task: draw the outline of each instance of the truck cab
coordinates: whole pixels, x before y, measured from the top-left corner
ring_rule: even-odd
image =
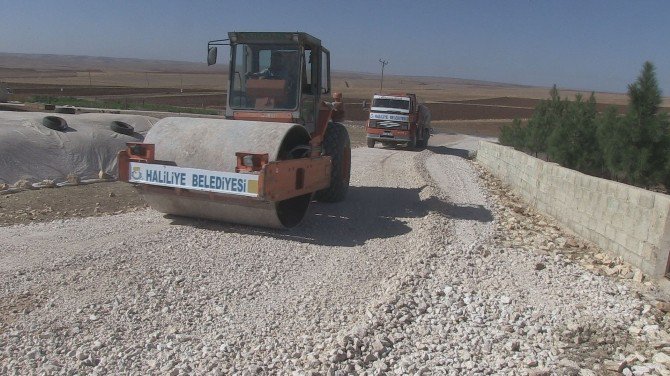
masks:
[[[372,100],[366,127],[367,146],[373,149],[377,141],[385,145],[393,145],[404,144],[410,149],[427,146],[428,139],[430,135],[430,114],[427,107],[418,104],[415,93],[399,93],[395,94],[374,94]]]

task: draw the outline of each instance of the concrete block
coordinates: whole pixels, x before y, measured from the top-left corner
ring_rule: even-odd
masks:
[[[653,236],[656,239],[660,240],[665,232],[666,224],[668,221],[668,217],[662,213],[655,210],[651,214],[650,221],[649,236]]]
[[[628,203],[632,206],[637,206],[639,203],[640,192],[637,188],[631,187],[628,194]]]
[[[622,230],[626,227],[625,222],[625,215],[621,213],[616,213],[611,216],[609,222],[616,228],[617,232],[621,231]]]
[[[610,194],[607,198],[607,203],[606,207],[607,209],[607,213],[611,215],[617,212],[619,208],[619,203],[615,196]]]
[[[619,255],[623,260],[633,265],[634,266],[644,270],[643,267],[643,259],[638,255],[632,253],[628,253],[624,251],[623,249]]]
[[[633,226],[638,223],[642,220],[647,220],[651,217],[652,213],[652,210],[650,209],[639,206],[633,208],[631,220]]]
[[[616,184],[617,190],[616,197],[621,201],[627,201],[628,197],[629,187],[623,184],[619,183]]]
[[[597,200],[598,196],[593,190],[589,189],[587,191],[587,196],[586,194],[587,199],[586,201],[590,209],[594,209],[597,205]]]
[[[618,190],[616,185],[614,182],[606,181],[605,182],[605,187],[604,192],[609,196],[616,196]]]
[[[612,241],[605,236],[595,231],[593,231],[594,237],[594,243],[595,243],[602,248],[606,250],[607,250],[608,244]]]
[[[588,230],[587,228],[588,237],[587,239],[595,243],[601,247],[603,243],[604,244],[606,238],[602,235],[599,234],[595,231],[589,228]]]
[[[654,201],[654,207],[655,211],[662,213],[670,213],[670,196],[665,195],[657,194]]]
[[[580,175],[580,176],[583,181],[583,187],[591,191],[595,191],[594,185],[598,186],[597,185],[597,182],[595,181],[590,177],[586,175]]]
[[[619,256],[648,273],[664,274],[670,247],[670,196],[653,193],[623,184],[592,177],[545,162],[509,148],[484,142],[480,146],[480,150],[477,160],[508,185],[528,203],[535,206],[539,210],[552,216],[576,233]]]
[[[608,203],[608,197],[606,194],[602,194],[602,193],[597,195],[597,207],[604,208],[606,208]]]
[[[657,247],[647,242],[641,242],[640,247],[640,255],[643,260],[650,262],[655,262],[660,256],[660,249]]]
[[[654,205],[656,194],[655,194],[651,192],[645,192],[639,195],[639,206],[642,208],[651,209],[655,206]]]
[[[611,254],[617,256],[621,256],[625,254],[626,254],[626,248],[624,247],[620,244],[614,241],[610,241],[610,244],[608,248],[605,248],[606,251]]]
[[[596,186],[597,191],[601,193],[602,194],[607,194],[607,187],[608,185],[606,180],[602,179],[595,178],[597,183]]]
[[[670,255],[670,248],[665,248],[666,250],[665,252],[661,251],[658,255],[658,257],[656,260],[654,270],[654,276],[664,276],[668,272],[667,267],[669,261]]]
[[[622,231],[618,231],[615,235],[614,241],[625,247],[626,241],[627,236],[625,232]]]
[[[652,261],[642,260],[641,262],[641,266],[640,268],[644,274],[654,277],[660,277],[664,275],[664,268],[660,267],[658,262],[656,261]]]
[[[644,242],[633,236],[628,236],[627,235],[625,245],[626,249],[627,249],[632,252],[643,257],[644,258],[642,246],[643,243]]]
[[[651,218],[646,216],[642,216],[635,221],[629,231],[634,236],[638,239],[648,239],[651,225]]]
[[[570,223],[570,227],[569,228],[577,234],[580,234],[582,237],[586,230],[587,231],[582,224],[577,221],[574,221]]]
[[[592,229],[595,229],[596,227],[590,212],[588,211],[584,211],[586,212],[579,212],[575,213],[575,218],[579,221],[585,226]]]

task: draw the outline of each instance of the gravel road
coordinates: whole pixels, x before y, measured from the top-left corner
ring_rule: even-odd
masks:
[[[358,148],[353,150],[351,190],[345,203],[330,205],[314,203],[303,225],[291,231],[274,231],[163,216],[151,210],[91,218],[78,218],[0,228],[0,374],[8,374],[384,374],[605,374],[610,368],[628,374],[670,374],[669,320],[654,285],[641,283],[634,270],[561,231],[552,222],[520,204],[514,196],[467,157],[473,139],[439,134],[428,149],[417,153],[403,150]]]

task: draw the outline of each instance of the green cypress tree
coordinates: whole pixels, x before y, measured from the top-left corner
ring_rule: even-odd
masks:
[[[628,181],[629,172],[632,168],[634,151],[632,150],[629,135],[629,130],[626,125],[626,120],[618,115],[615,107],[610,106],[598,120],[597,132],[598,144],[603,156],[607,176],[618,181]]]
[[[562,114],[557,120],[548,141],[547,151],[551,159],[566,167],[592,174],[598,174],[602,164],[596,138],[596,101],[593,92],[588,100],[584,102],[581,94],[577,94],[575,101],[564,101]]]
[[[582,98],[581,94],[577,94],[575,102],[566,102],[565,106],[565,110],[562,116],[554,120],[553,127],[547,141],[547,155],[554,161],[562,166],[574,169],[576,166],[576,154],[579,149],[578,129],[580,120],[580,113],[582,102]]]
[[[656,78],[655,69],[651,62],[645,62],[641,73],[636,82],[630,85],[628,91],[630,103],[628,116],[626,117],[630,138],[632,142],[633,160],[632,169],[629,174],[629,178],[633,184],[648,186],[662,182],[665,174],[665,167],[668,157],[667,141],[668,125],[667,115],[659,115],[658,111],[662,100],[661,92]]]
[[[577,160],[577,169],[589,174],[598,174],[602,171],[603,163],[602,154],[598,146],[597,135],[597,116],[598,118],[597,103],[593,91],[584,105],[582,115],[582,122],[579,129],[580,145],[580,149]]]
[[[667,114],[658,112],[662,100],[661,91],[656,80],[655,69],[652,63],[646,61],[636,82],[628,86],[629,106],[627,115],[619,118],[611,111],[605,114],[599,123],[598,136],[599,143],[602,149],[606,167],[611,175],[619,179],[635,185],[648,186],[660,183],[669,179],[670,165],[668,158],[670,139],[668,132],[670,128]]]
[[[629,104],[629,110],[635,117],[638,126],[644,127],[655,118],[662,100],[661,91],[658,85],[655,73],[655,68],[651,62],[647,61],[643,65],[641,73],[636,82],[628,86]]]
[[[563,116],[567,104],[567,100],[561,100],[557,87],[554,84],[550,92],[550,99],[541,101],[536,107],[528,124],[526,136],[526,146],[528,150],[536,155],[547,152],[548,144],[548,140],[554,128]]]

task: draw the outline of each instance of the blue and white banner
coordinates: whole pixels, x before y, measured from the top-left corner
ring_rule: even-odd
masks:
[[[382,113],[377,113],[371,112],[370,115],[370,119],[373,120],[387,120],[404,122],[408,122],[409,120],[409,116],[407,115],[390,114]]]
[[[214,171],[163,165],[131,162],[129,182],[146,184],[211,192],[230,194],[254,197],[258,197],[258,175]]]

